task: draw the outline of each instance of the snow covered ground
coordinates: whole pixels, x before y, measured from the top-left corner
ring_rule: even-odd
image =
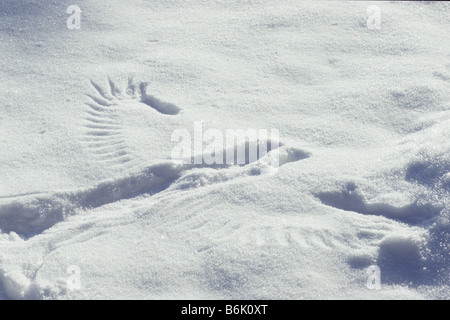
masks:
[[[450,267],[450,5],[446,3],[249,0],[214,1],[86,0],[1,0],[0,9],[0,299],[450,299]],[[174,164],[170,156],[177,145],[172,136],[177,129],[192,133],[199,122],[206,130],[271,129],[279,130],[279,148],[274,147],[280,156],[280,168],[267,175],[261,162],[246,161],[246,165]],[[67,28],[68,6],[80,7],[81,29]],[[368,285],[370,265],[380,267],[379,291]],[[367,8],[378,5],[380,14]]]

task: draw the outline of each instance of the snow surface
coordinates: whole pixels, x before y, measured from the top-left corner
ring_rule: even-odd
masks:
[[[450,5],[446,3],[382,2],[323,2],[272,0],[212,1],[77,0],[81,12],[81,30],[70,30],[66,27],[68,0],[1,0],[0,5],[0,231],[0,299],[450,299],[450,194]],[[265,175],[263,162],[239,166],[177,165],[169,159],[176,144],[170,138],[175,129],[193,130],[195,122],[201,122],[204,129],[278,129],[280,133],[280,169]],[[377,264],[381,271],[381,290],[368,290],[366,269]],[[381,8],[381,30],[367,28],[368,6],[375,4]]]

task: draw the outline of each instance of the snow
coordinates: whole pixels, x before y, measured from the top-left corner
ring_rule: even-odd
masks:
[[[449,4],[442,2],[359,2],[265,1],[158,1],[80,0],[81,29],[67,29],[69,1],[23,1],[3,0],[0,4],[0,150],[0,299],[450,299],[450,196],[450,101]],[[253,161],[248,156],[242,165],[211,165],[204,161],[209,141],[204,143],[203,155],[193,149],[192,158],[203,156],[203,163],[182,164],[170,158],[177,143],[171,138],[178,129],[191,134],[193,146],[198,122],[205,133],[252,129],[279,130],[279,141]],[[381,15],[380,30],[367,28],[368,6],[378,5]],[[372,291],[366,285],[369,267],[380,267],[381,289]],[[251,142],[241,147],[249,153]],[[274,157],[280,166],[272,167]]]

